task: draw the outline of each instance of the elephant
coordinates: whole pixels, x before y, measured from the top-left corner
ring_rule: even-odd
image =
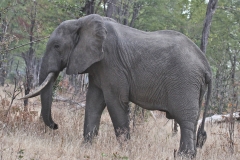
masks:
[[[209,104],[211,94],[212,76],[210,65],[205,55],[194,42],[181,33],[171,30],[163,30],[151,32],[142,31],[128,26],[117,23],[115,20],[95,14],[91,14],[77,19],[67,20],[63,22],[52,32],[47,43],[40,70],[39,81],[39,88],[22,99],[34,97],[40,95],[41,101],[41,113],[44,123],[49,127],[53,129],[58,129],[58,125],[52,119],[51,112],[53,84],[61,71],[66,68],[66,75],[89,73],[89,84],[86,96],[86,102],[84,124],[84,141],[90,143],[94,137],[98,135],[100,120],[103,111],[106,106],[110,115],[117,139],[122,136],[126,140],[130,139],[129,114],[129,102],[132,102],[148,110],[157,110],[166,112],[167,118],[176,120],[180,127],[181,133],[180,143],[178,153],[184,155],[196,156],[197,147],[201,147],[206,140],[207,136],[204,130],[204,123]],[[205,92],[207,93],[202,124],[199,128],[196,136],[197,124],[201,110],[201,106]]]

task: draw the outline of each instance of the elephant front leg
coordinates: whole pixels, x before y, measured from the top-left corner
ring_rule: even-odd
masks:
[[[114,128],[117,139],[121,141],[123,137],[123,139],[124,141],[128,139],[130,139],[130,135],[129,118],[129,110],[128,101],[126,100],[121,99],[121,96],[114,97],[113,95],[111,96],[109,96],[109,101],[105,103],[107,103],[107,108],[111,118]]]
[[[94,136],[98,135],[100,120],[102,113],[106,105],[104,99],[103,95],[102,90],[97,87],[92,83],[91,82],[91,78],[90,81],[89,86],[86,98],[85,118],[84,123],[84,138],[85,142],[89,142],[92,143],[92,140]]]

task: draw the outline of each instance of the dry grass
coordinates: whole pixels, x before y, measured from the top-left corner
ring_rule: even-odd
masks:
[[[63,106],[66,104],[59,102],[55,102],[53,106],[53,115],[54,119],[59,125],[59,129],[55,131],[47,129],[45,134],[45,128],[43,122],[37,118],[31,121],[19,121],[19,123],[9,124],[6,127],[6,123],[0,123],[0,160],[13,160],[17,159],[32,160],[53,160],[57,159],[68,160],[82,160],[86,159],[93,160],[170,160],[174,159],[174,150],[179,148],[180,133],[172,137],[172,122],[163,117],[158,117],[156,121],[151,117],[146,118],[146,120],[136,126],[135,130],[131,134],[131,140],[121,146],[117,141],[115,137],[112,124],[107,111],[105,111],[102,117],[99,135],[95,140],[92,146],[87,146],[82,144],[83,138],[82,134],[83,132],[84,109],[77,109],[79,110]],[[210,124],[206,125],[208,137],[206,144],[203,147],[203,149],[198,149],[196,160],[235,159],[240,159],[240,151],[239,147],[240,141],[240,126],[238,122],[236,122],[235,131],[235,149],[232,155],[229,149],[228,136],[228,124]],[[40,110],[40,105],[39,100],[37,97],[35,104],[37,103],[35,110]],[[22,101],[18,102],[21,106]]]

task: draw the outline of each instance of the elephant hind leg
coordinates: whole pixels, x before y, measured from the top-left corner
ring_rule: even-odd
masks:
[[[195,124],[193,122],[189,121],[185,121],[178,124],[180,125],[181,133],[180,145],[178,153],[179,155],[183,155],[187,157],[191,158],[195,157],[196,153],[195,141],[196,135],[195,137],[196,128]]]
[[[179,112],[179,116],[176,119],[180,127],[181,133],[180,144],[178,153],[181,155],[183,155],[190,158],[194,158],[195,157],[197,152],[196,145],[196,134],[197,124],[199,113],[199,109],[197,108],[190,108],[192,109],[184,110],[184,112]]]
[[[177,122],[179,124],[181,132],[180,144],[178,153],[181,155],[184,155],[191,158],[191,157],[195,157],[197,151],[196,148],[196,135],[197,123],[199,116],[200,109],[199,106],[199,99],[200,93],[195,91],[199,89],[193,87],[189,88],[189,86],[185,86],[185,87],[186,88],[182,87],[182,90],[178,90],[174,92],[172,92],[170,96],[169,94],[168,105],[170,113]]]
[[[182,106],[180,106],[181,109],[176,113],[174,115],[175,120],[176,120],[180,127],[181,133],[180,144],[179,151],[178,151],[180,155],[184,155],[191,158],[191,157],[195,157],[197,151],[196,148],[196,135],[197,123],[199,115],[199,110],[198,103],[189,103],[185,108]]]

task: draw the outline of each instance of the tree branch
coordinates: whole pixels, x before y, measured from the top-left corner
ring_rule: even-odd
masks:
[[[28,45],[32,43],[37,43],[35,42],[41,41],[50,37],[51,36],[46,36],[48,37],[44,37],[44,38],[33,41],[27,43],[14,47],[7,50],[4,51],[10,51],[24,46]],[[2,51],[0,53],[1,54],[4,52]]]

